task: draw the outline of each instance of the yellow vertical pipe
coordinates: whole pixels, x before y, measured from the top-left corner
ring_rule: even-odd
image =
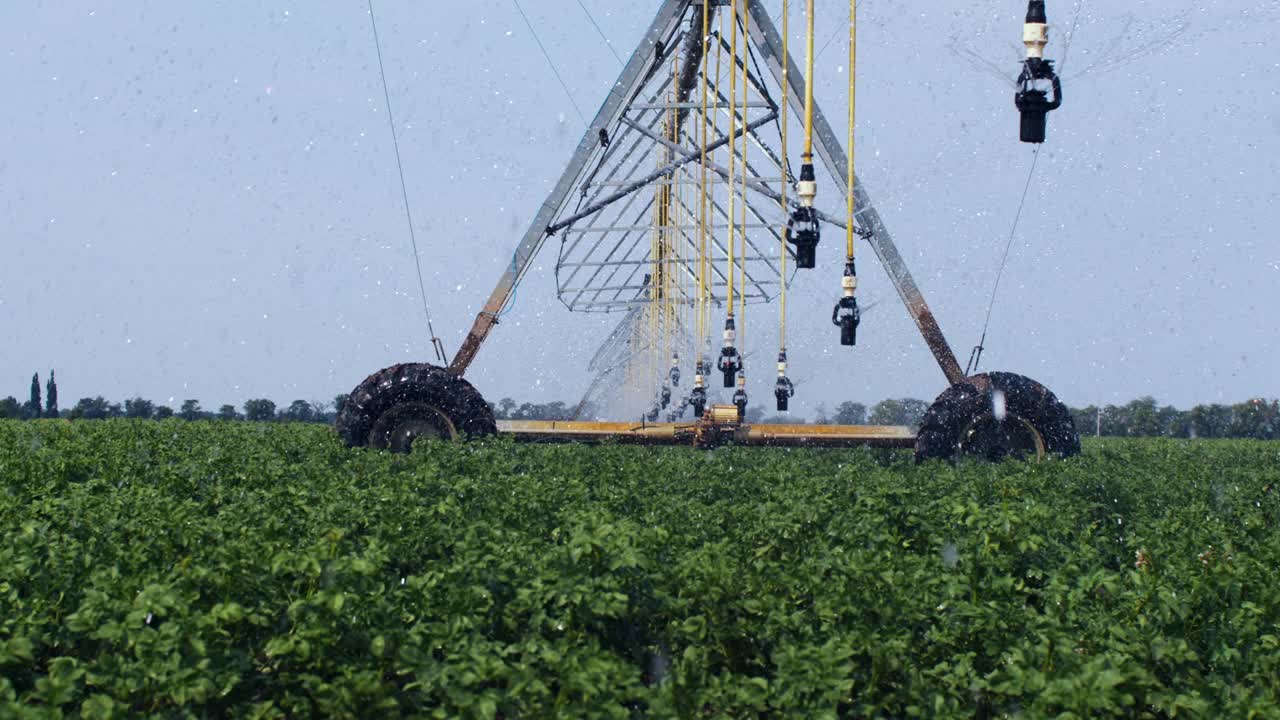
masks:
[[[855,251],[854,215],[855,211],[855,187],[856,175],[855,171],[856,113],[856,67],[857,37],[856,16],[857,0],[850,0],[849,55],[848,75],[849,87],[848,133],[847,222],[846,228],[847,242],[847,258],[849,263],[853,263]]]
[[[720,12],[718,18],[716,66],[714,75],[715,79],[716,95],[711,115],[711,137],[718,138],[719,134],[720,87],[722,86],[722,71],[724,48],[723,38],[724,34],[724,20],[725,14]],[[710,334],[711,322],[711,314],[714,297],[714,275],[713,271],[714,253],[714,248],[709,247],[709,253],[706,260],[707,264],[708,295],[705,309],[706,315],[704,326]],[[711,176],[709,180],[709,189],[713,194],[717,176]],[[708,219],[713,230],[715,214],[709,206]]]
[[[786,348],[787,288],[786,274],[788,250],[785,238],[786,223],[789,212],[787,203],[788,179],[788,113],[790,56],[789,51],[789,0],[783,0],[782,21],[783,47],[783,71],[781,113],[781,152],[783,160],[780,168],[781,172],[780,202],[783,220],[779,233],[780,241],[780,298],[779,333],[780,351],[785,352]]]
[[[701,142],[699,236],[697,283],[696,356],[696,368],[701,368],[704,357],[707,330],[705,319],[706,308],[707,262],[708,186],[708,151],[708,96],[710,61],[709,53],[710,23],[710,0],[703,0],[703,41],[704,45],[702,69],[701,128]]]
[[[750,95],[749,64],[747,56],[747,48],[744,48],[742,63],[742,83],[743,89],[742,122],[744,131],[742,139],[741,159],[742,163],[742,230],[742,239],[740,257],[739,314],[738,347],[746,348],[745,337],[746,324],[745,315],[746,266],[748,245],[746,241],[748,212],[747,196],[749,143],[744,129],[749,125],[749,99]],[[750,17],[748,4],[750,0],[742,0],[743,42],[749,42]]]
[[[737,133],[736,110],[737,73],[735,64],[730,71],[730,81],[731,89],[729,111],[730,124],[729,131],[729,149],[730,149],[728,186],[729,192],[728,208],[727,281],[727,317],[733,320],[735,313],[734,305],[735,297],[735,212],[736,208],[734,182],[736,167],[736,142],[735,138]],[[730,48],[731,64],[736,63],[738,34],[737,11],[737,0],[731,0],[731,12],[732,36]]]
[[[815,45],[815,0],[808,0],[806,66],[805,115],[805,138],[803,154],[803,161],[807,164],[812,162],[813,151],[814,99]]]

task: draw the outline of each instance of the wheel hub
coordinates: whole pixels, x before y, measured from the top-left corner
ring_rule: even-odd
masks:
[[[438,408],[430,404],[418,402],[398,405],[385,413],[377,420],[370,432],[369,443],[371,447],[405,453],[410,452],[413,442],[419,439],[456,440],[459,434],[453,422]]]
[[[1046,453],[1044,438],[1034,425],[1022,418],[1010,415],[1001,420],[990,413],[975,419],[965,429],[960,438],[959,449],[961,456],[977,457],[996,462],[1009,458],[1039,460],[1043,459]]]

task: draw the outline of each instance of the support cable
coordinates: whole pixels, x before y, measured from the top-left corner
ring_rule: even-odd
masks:
[[[404,205],[424,312],[431,338],[431,343],[440,362],[444,363],[448,362],[442,341],[435,332],[425,289],[425,283],[418,248],[399,143],[390,100],[388,82],[382,55],[380,39],[377,28],[373,0],[368,0],[368,8],[373,34],[387,113],[397,164]]]
[[[525,13],[518,0],[512,1],[541,51],[549,66],[584,126],[589,125],[587,121],[555,64],[533,27],[528,17]]]
[[[611,52],[618,61],[620,65],[626,65],[588,9],[582,0],[576,0],[586,15],[589,21],[605,43]]]
[[[1014,220],[998,271],[987,310],[980,342],[973,350],[965,372],[966,377],[978,369],[983,354],[994,307],[1004,271],[1005,271],[1017,230],[1037,167],[1040,148],[1037,144],[1033,154],[1033,159],[1016,213]]]
[[[1080,17],[1086,0],[1079,0],[1076,6],[1072,24],[1064,43],[1063,57],[1059,63],[1059,75],[1064,75],[1073,39],[1079,26]]]
[[[840,29],[836,29],[824,44],[818,53],[817,58],[820,59],[825,52],[836,38],[840,36],[841,32]]]

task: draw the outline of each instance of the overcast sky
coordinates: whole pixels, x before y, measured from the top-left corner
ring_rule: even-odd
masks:
[[[31,372],[57,368],[64,407],[85,395],[241,403],[247,398],[328,400],[388,363],[430,359],[365,2],[5,0],[0,12],[0,285],[0,394],[25,398]],[[1054,115],[995,313],[984,368],[1017,371],[1042,381],[1070,404],[1121,402],[1147,394],[1178,405],[1280,395],[1280,232],[1280,64],[1271,45],[1280,26],[1280,1],[1177,0],[1120,3],[1084,2],[1066,61],[1066,105]],[[1018,141],[1011,85],[956,51],[959,45],[1015,75],[1025,0],[950,3],[864,0],[860,7],[859,170],[962,362],[980,334],[986,303],[1032,157]],[[436,330],[453,353],[584,129],[510,0],[459,3],[377,0],[377,13]],[[793,377],[803,380],[795,402],[805,413],[821,402],[936,396],[946,384],[874,259],[862,263],[864,299],[882,302],[866,315],[855,351],[839,348],[829,318],[839,267],[800,276],[791,320]],[[490,399],[577,400],[586,386],[585,364],[617,318],[569,314],[555,298],[550,244],[467,377]],[[619,62],[572,0],[521,0],[580,107],[592,115],[619,72]],[[658,2],[602,0],[586,4],[624,58],[650,22]],[[844,116],[844,40],[837,36],[820,59],[818,98],[837,127]],[[1061,58],[1079,0],[1051,0],[1052,57]],[[843,32],[847,4],[818,0],[820,43]],[[771,372],[752,375],[756,401],[771,401]],[[773,352],[767,345],[748,349],[759,368]],[[777,315],[769,308],[750,321],[767,328]]]

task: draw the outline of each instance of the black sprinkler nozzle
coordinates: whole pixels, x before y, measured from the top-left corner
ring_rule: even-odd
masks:
[[[797,268],[810,269],[816,267],[816,248],[821,238],[820,224],[815,210],[811,207],[800,207],[795,210],[789,219],[785,232],[785,238],[788,243],[794,246],[794,255]]]
[[[718,367],[721,371],[723,375],[723,387],[728,388],[734,387],[736,376],[743,368],[742,360],[736,348],[731,347],[727,347],[722,349],[721,355],[718,362]]]
[[[686,396],[670,410],[667,416],[668,422],[676,422],[684,415],[685,411],[690,405],[690,398]]]
[[[786,376],[780,376],[775,385],[775,390],[776,408],[778,412],[787,412],[789,409],[789,400],[794,394],[794,385]]]
[[[833,324],[839,326],[841,331],[841,346],[855,346],[857,329],[860,323],[860,311],[855,297],[842,297],[834,309],[832,319]]]
[[[856,346],[857,330],[860,323],[860,314],[857,304],[856,298],[841,299],[840,306],[845,312],[841,314],[837,322],[841,329],[841,346]]]
[[[1054,70],[1052,61],[1038,58],[1029,58],[1024,65],[1023,70],[1018,80],[1021,89],[1015,94],[1015,105],[1021,114],[1020,131],[1020,138],[1023,143],[1040,144],[1045,142],[1047,134],[1047,114],[1059,108],[1062,103],[1062,87],[1060,79]],[[1052,89],[1052,100],[1048,91],[1036,87],[1036,81],[1048,81]]]
[[[689,403],[693,410],[695,418],[701,418],[704,413],[707,403],[707,396],[706,389],[702,387],[695,387],[690,393]]]
[[[745,420],[748,401],[746,390],[740,387],[735,392],[733,396],[733,404],[738,408],[738,418],[740,422]]]

